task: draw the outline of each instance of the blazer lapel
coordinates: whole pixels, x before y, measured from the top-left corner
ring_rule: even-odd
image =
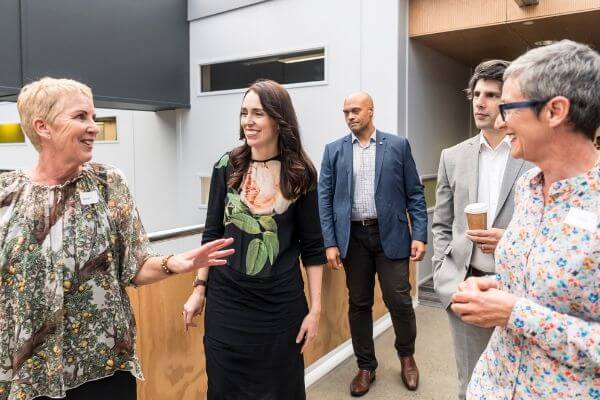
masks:
[[[375,193],[377,190],[381,174],[382,166],[385,154],[387,147],[387,142],[385,137],[382,137],[381,133],[377,129],[376,134],[376,139],[375,143],[376,149],[375,172]]]
[[[478,192],[478,186],[479,152],[480,148],[479,143],[479,135],[469,142],[470,147],[466,155],[467,159],[468,181],[469,203],[473,203],[477,202]]]
[[[522,166],[523,166],[524,160],[517,160],[513,158],[509,155],[503,178],[499,195],[495,217],[496,219],[506,200],[514,183],[518,177]]]
[[[346,168],[346,173],[347,175],[349,192],[352,197],[353,193],[352,181],[353,169],[353,150],[352,135],[348,135],[344,140],[343,145],[343,162]]]

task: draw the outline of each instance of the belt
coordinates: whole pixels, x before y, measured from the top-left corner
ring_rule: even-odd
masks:
[[[364,226],[369,226],[376,225],[378,224],[378,220],[375,218],[373,219],[368,219],[362,220],[352,221],[352,224]]]

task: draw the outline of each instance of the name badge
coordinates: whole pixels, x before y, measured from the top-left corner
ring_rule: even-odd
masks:
[[[589,231],[594,232],[596,231],[598,222],[598,215],[592,212],[587,211],[577,208],[571,208],[564,222],[567,224]]]
[[[99,196],[97,191],[92,191],[88,192],[79,192],[81,203],[84,205],[96,204],[99,200]]]

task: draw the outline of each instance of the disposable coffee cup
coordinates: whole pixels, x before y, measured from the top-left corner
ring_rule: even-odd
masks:
[[[469,230],[483,230],[487,229],[487,219],[488,205],[484,203],[473,203],[466,206],[464,211],[465,211],[467,219]]]

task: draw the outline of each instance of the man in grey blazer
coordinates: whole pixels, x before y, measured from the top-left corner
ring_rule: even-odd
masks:
[[[434,271],[434,288],[448,314],[453,339],[459,382],[459,399],[465,399],[466,390],[474,367],[488,342],[493,330],[463,323],[449,308],[452,295],[467,277],[493,275],[495,270],[493,253],[499,240],[512,217],[513,209],[513,186],[518,177],[531,167],[527,162],[510,158],[510,143],[505,131],[495,129],[494,125],[499,113],[499,106],[502,90],[502,78],[508,62],[500,60],[492,60],[478,64],[470,80],[467,94],[472,103],[475,124],[480,130],[480,134],[442,151],[439,164],[436,205],[432,225],[434,252],[432,260]],[[488,205],[487,230],[468,230],[464,208],[471,203],[484,203]]]

